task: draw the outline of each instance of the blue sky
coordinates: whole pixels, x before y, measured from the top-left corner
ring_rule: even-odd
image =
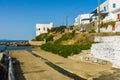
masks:
[[[0,39],[25,40],[31,39],[35,37],[35,27],[36,23],[46,23],[53,22],[55,26],[58,26],[62,24],[64,20],[65,23],[65,19],[67,15],[68,17],[68,24],[70,25],[74,22],[75,16],[76,18],[78,14],[87,13],[91,12],[96,7],[98,3],[96,2],[99,0],[0,0]],[[105,1],[106,0],[101,0],[101,3]]]

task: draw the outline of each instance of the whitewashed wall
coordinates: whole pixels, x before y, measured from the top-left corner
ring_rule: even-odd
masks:
[[[120,4],[119,6],[120,2],[120,0],[107,0],[110,2],[108,4],[110,5],[108,6],[110,11],[110,12],[118,8],[120,8]],[[116,5],[116,8],[113,8],[113,3],[117,4]]]
[[[100,28],[100,31],[103,32],[113,32],[112,27],[110,24],[107,28]]]
[[[95,42],[99,42],[101,43],[94,44],[92,45],[91,50],[91,54],[96,58],[97,58],[109,61],[113,64],[113,67],[118,68],[120,68],[120,36],[111,36],[109,37],[95,37]]]
[[[115,25],[115,30],[112,30],[112,26],[110,25],[106,28],[100,28],[100,31],[103,32],[120,32],[120,21],[117,21]]]
[[[86,14],[81,14],[77,16],[79,17],[75,18],[75,22],[74,25],[85,24],[91,23],[90,22],[90,20],[85,20],[83,19],[88,19],[94,14],[88,14],[90,13]]]
[[[120,32],[120,21],[116,22],[115,28],[116,26],[115,31],[116,32]]]
[[[51,24],[36,24],[36,36],[37,36],[43,33],[48,33],[48,29],[51,29],[53,27],[53,23],[49,23]]]

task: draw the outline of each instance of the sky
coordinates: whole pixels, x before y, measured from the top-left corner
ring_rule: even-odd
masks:
[[[39,24],[44,24],[48,23],[53,22],[55,27],[58,26],[59,26],[64,22],[65,24],[66,18],[67,15],[68,19],[68,24],[71,25],[73,24],[75,19],[79,14],[88,13],[92,12],[92,10],[96,8],[98,4],[97,0],[0,0],[0,39],[18,40],[28,40],[34,38],[36,33],[36,24],[41,23]],[[101,4],[102,3],[106,0],[101,0]]]

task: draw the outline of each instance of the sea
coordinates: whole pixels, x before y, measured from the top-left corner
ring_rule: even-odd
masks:
[[[0,50],[28,50],[30,48],[27,46],[12,46],[0,45]],[[28,42],[28,40],[0,40],[0,42]]]

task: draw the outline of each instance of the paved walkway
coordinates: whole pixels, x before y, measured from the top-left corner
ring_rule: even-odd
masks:
[[[97,78],[95,77],[99,77],[102,73],[106,72],[111,73],[114,71],[112,71],[110,66],[101,65],[86,63],[78,61],[74,61],[70,59],[64,58],[60,56],[53,54],[49,52],[44,51],[39,48],[36,49],[32,49],[34,53],[46,59],[55,64],[68,71],[82,77],[83,78],[88,79],[92,77]]]
[[[17,63],[13,66],[15,66],[15,73],[16,77],[15,75],[16,80],[73,80],[61,74],[50,67],[41,61],[39,61],[41,60],[37,58],[30,54],[26,51],[10,51],[10,56],[11,56],[17,59]]]

